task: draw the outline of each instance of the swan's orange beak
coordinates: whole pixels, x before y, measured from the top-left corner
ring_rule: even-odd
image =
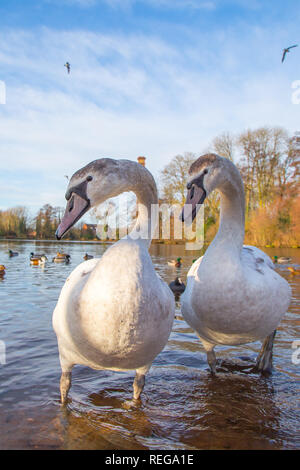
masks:
[[[56,237],[59,241],[75,223],[89,210],[90,206],[90,200],[83,198],[79,195],[77,193],[73,192],[69,198],[63,218],[57,229],[56,233]]]

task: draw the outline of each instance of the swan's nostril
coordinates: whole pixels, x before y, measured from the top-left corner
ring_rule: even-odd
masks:
[[[69,210],[68,208],[69,212],[71,212],[74,206],[74,196],[72,196],[72,197],[69,204]]]

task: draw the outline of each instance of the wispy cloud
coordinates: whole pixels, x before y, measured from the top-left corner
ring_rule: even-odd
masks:
[[[5,191],[14,205],[19,198],[21,203],[39,206],[43,203],[64,204],[65,173],[70,175],[81,166],[98,157],[108,156],[134,159],[141,154],[146,156],[149,169],[157,176],[159,171],[175,154],[186,151],[201,152],[215,135],[226,130],[236,132],[244,128],[267,124],[283,125],[293,131],[299,120],[300,107],[291,104],[291,82],[299,77],[293,74],[293,56],[282,68],[281,59],[281,44],[285,37],[286,31],[255,27],[242,32],[242,25],[240,29],[219,28],[211,32],[199,31],[190,33],[186,42],[180,47],[155,35],[110,33],[104,34],[78,30],[67,32],[44,28],[31,31],[11,30],[0,33],[0,79],[6,82],[7,104],[0,107],[0,185],[12,188]],[[68,76],[64,64],[67,59],[71,64],[71,72]],[[248,50],[258,52],[249,59]],[[11,178],[2,177],[9,170]],[[34,175],[34,183],[28,174]]]

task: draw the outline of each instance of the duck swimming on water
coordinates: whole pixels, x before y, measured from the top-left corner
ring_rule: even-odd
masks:
[[[300,275],[300,269],[297,270],[292,267],[288,267],[287,269],[292,273],[290,274],[296,275]]]
[[[173,266],[178,268],[181,267],[182,263],[182,259],[183,258],[179,257],[175,260],[170,261],[169,260],[168,265]]]
[[[275,255],[274,258],[274,263],[286,264],[291,262],[291,258],[289,257],[279,257]]]
[[[14,257],[19,255],[19,253],[17,252],[13,252],[10,248],[9,252],[8,252],[10,257]]]
[[[70,261],[70,255],[68,254],[60,253],[58,252],[54,258],[53,256],[52,262],[59,263],[64,263],[68,264]]]
[[[32,254],[31,258],[30,256],[30,264],[34,266],[40,265],[44,266],[47,260],[47,258],[44,254],[42,255],[35,255]]]
[[[185,285],[181,279],[182,278],[176,277],[176,279],[169,284],[169,286],[173,293],[179,294],[183,293],[185,289]]]

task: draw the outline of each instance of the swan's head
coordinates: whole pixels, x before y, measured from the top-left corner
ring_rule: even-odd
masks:
[[[127,163],[134,163],[124,160],[115,160],[108,158],[102,158],[92,162],[76,172],[71,178],[65,195],[67,202],[65,213],[61,222],[56,232],[56,238],[61,239],[67,232],[90,208],[102,203],[106,200],[128,190],[128,174],[131,170],[131,165],[126,166]]]
[[[189,170],[189,177],[187,185],[187,194],[186,201],[181,214],[181,221],[193,221],[201,205],[209,194],[217,188],[219,188],[229,179],[230,167],[235,167],[229,160],[212,153],[199,157],[191,166]]]

